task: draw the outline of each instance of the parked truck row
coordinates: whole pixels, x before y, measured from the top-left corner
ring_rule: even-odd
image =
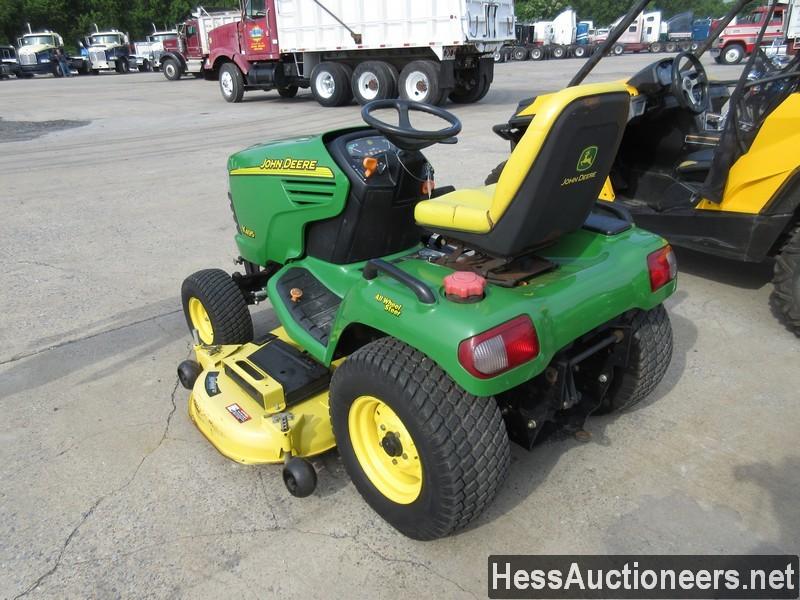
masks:
[[[399,97],[437,104],[449,100],[466,103],[479,101],[488,91],[493,78],[493,54],[514,36],[513,0],[444,0],[426,3],[325,0],[242,0],[239,11],[207,11],[199,7],[178,29],[177,39],[166,42],[162,62],[165,78],[173,80],[189,74],[217,80],[224,100],[239,103],[246,92],[275,90],[284,97],[293,97],[300,88],[310,88],[315,99],[323,106],[339,106],[355,98],[360,104],[376,99]]]

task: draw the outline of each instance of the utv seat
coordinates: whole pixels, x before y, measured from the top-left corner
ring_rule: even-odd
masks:
[[[496,184],[472,189],[461,189],[416,204],[415,219],[419,225],[497,256],[513,256],[548,243],[582,226],[599,196],[617,153],[628,118],[630,95],[623,83],[601,83],[569,88],[540,97],[520,114],[533,116],[531,124],[513,151]]]
[[[676,173],[679,175],[695,175],[699,173],[703,174],[707,174],[712,165],[713,157],[715,152],[715,148],[708,148],[696,151],[689,154],[676,166]]]

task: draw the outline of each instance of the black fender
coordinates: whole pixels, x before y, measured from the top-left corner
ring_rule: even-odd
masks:
[[[169,51],[165,51],[161,56],[159,62],[162,66],[166,60],[171,59],[177,61],[180,66],[182,73],[186,73],[187,68],[187,64],[185,58],[181,53],[177,52]]]

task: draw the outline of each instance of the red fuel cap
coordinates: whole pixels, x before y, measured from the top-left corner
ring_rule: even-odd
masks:
[[[457,271],[447,275],[444,279],[444,287],[446,295],[455,299],[472,299],[483,296],[486,284],[486,280],[481,276],[475,273],[466,271]]]

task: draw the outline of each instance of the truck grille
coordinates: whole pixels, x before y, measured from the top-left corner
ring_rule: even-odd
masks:
[[[106,60],[106,54],[104,50],[90,50],[90,58],[92,62],[102,62]]]
[[[23,54],[19,56],[19,61],[21,65],[33,65],[37,63],[36,54]]]

